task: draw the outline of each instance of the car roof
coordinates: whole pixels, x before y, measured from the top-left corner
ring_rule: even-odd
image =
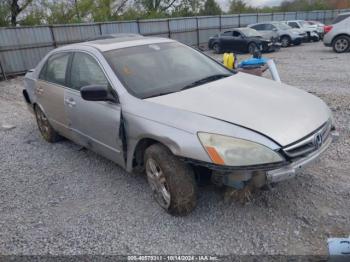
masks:
[[[175,42],[174,40],[166,38],[156,37],[144,37],[140,35],[139,36],[135,35],[129,35],[127,34],[124,36],[113,37],[109,38],[90,41],[67,45],[60,49],[68,49],[72,47],[77,48],[80,46],[89,46],[97,49],[102,52],[117,49],[130,47],[143,45],[152,44],[171,42]]]

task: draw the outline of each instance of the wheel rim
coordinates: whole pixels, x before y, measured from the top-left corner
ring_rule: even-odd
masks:
[[[256,49],[256,45],[252,44],[250,45],[249,46],[249,53],[252,54],[253,54]]]
[[[343,38],[342,39],[338,39],[335,44],[335,47],[338,52],[344,52],[349,46],[349,44],[347,40]]]
[[[40,109],[37,109],[36,112],[37,122],[39,130],[43,136],[43,137],[47,139],[49,135],[49,123],[47,118],[44,114]]]
[[[215,44],[213,48],[216,53],[219,53],[219,45],[217,44]]]
[[[157,162],[153,159],[149,158],[146,163],[146,171],[148,182],[151,188],[153,194],[156,200],[162,207],[166,209],[170,206],[171,198],[170,194],[164,173]]]
[[[283,38],[281,42],[282,42],[282,46],[285,47],[287,47],[289,44],[289,40],[287,38]]]

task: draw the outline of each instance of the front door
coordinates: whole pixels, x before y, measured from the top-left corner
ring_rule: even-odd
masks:
[[[233,31],[233,47],[235,51],[240,52],[245,52],[247,49],[247,41],[244,39],[242,34],[238,31]]]
[[[68,121],[76,142],[100,154],[122,166],[125,166],[122,150],[122,144],[119,138],[119,130],[121,110],[120,104],[102,101],[97,102],[93,101],[87,101],[83,99],[80,94],[80,88],[84,86],[93,85],[98,85],[111,86],[102,68],[95,58],[89,54],[84,52],[77,52],[73,55],[68,84],[68,88],[65,89],[65,107],[68,114]]]
[[[41,71],[37,83],[35,91],[37,96],[37,102],[42,108],[45,114],[53,128],[61,134],[67,137],[70,137],[70,133],[68,127],[68,120],[67,115],[64,108],[64,91],[66,83],[66,74],[68,66],[69,58],[72,53],[62,52],[60,53],[54,54],[50,57],[48,59]]]

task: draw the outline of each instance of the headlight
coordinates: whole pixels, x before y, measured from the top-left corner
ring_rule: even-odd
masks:
[[[284,160],[278,153],[274,151],[263,145],[246,140],[221,135],[199,132],[198,135],[199,139],[207,152],[213,163],[222,165],[235,166],[245,166],[263,164],[280,162]]]

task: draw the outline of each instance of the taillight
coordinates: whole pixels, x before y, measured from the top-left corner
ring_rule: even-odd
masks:
[[[329,32],[333,29],[333,26],[329,25],[328,26],[324,26],[324,32],[325,34]]]

